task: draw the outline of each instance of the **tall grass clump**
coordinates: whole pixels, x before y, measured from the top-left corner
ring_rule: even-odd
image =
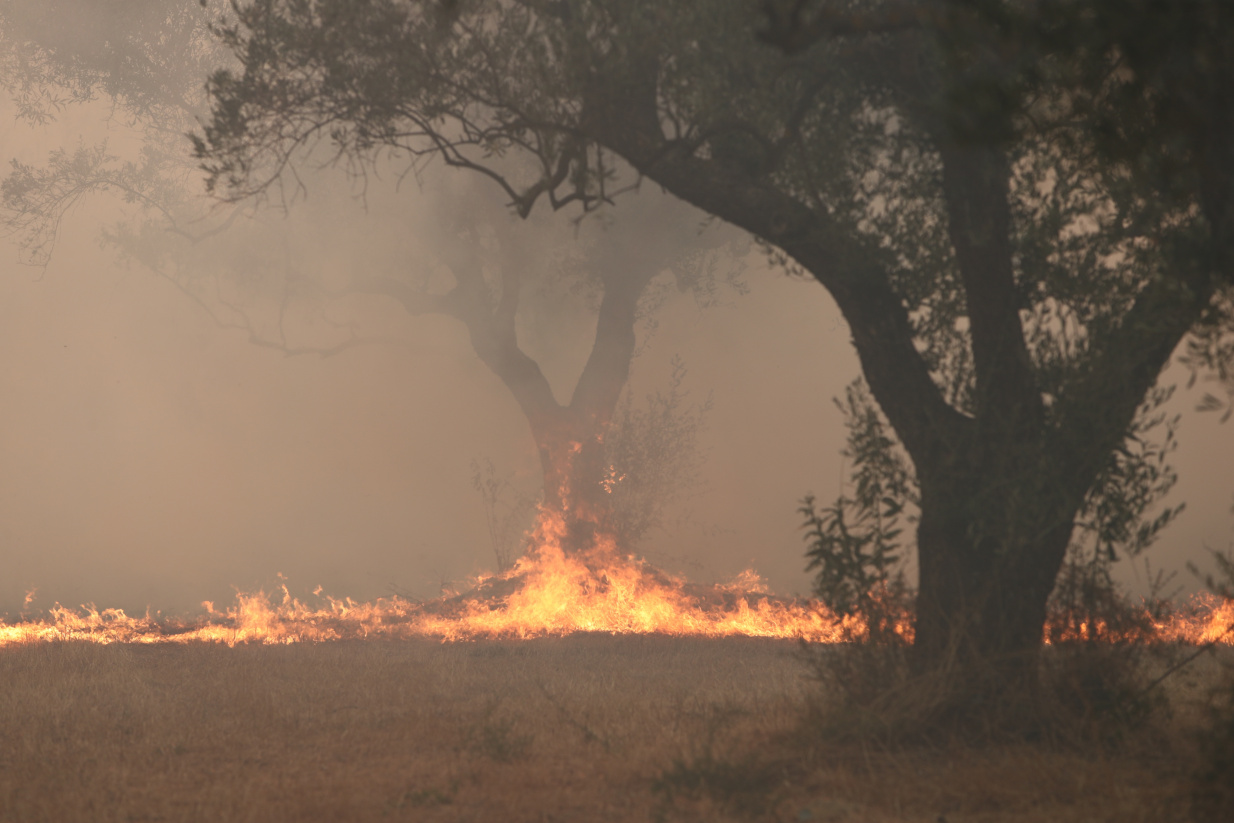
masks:
[[[862,380],[848,385],[844,401],[836,400],[849,433],[843,455],[851,464],[851,496],[844,490],[831,506],[820,506],[812,495],[806,497],[799,508],[805,530],[807,570],[815,573],[814,592],[831,614],[844,618],[842,642],[824,649],[803,649],[805,662],[821,686],[822,701],[812,705],[812,720],[833,734],[881,732],[895,715],[890,704],[908,676],[906,623],[912,611],[912,597],[904,575],[905,547],[901,541],[905,525],[914,522],[918,499],[911,467],[889,433]]]
[[[1042,733],[1074,743],[1116,745],[1124,741],[1127,734],[1146,727],[1156,718],[1169,719],[1170,707],[1157,676],[1172,665],[1181,650],[1162,641],[1157,625],[1173,610],[1172,599],[1162,594],[1173,577],[1158,575],[1150,579],[1150,594],[1142,599],[1132,598],[1116,584],[1111,574],[1112,554],[1075,546],[1063,568],[1051,600],[1046,631],[1047,647],[1042,652],[1037,712]]]
[[[1191,794],[1191,814],[1195,823],[1224,823],[1234,819],[1234,662],[1226,659],[1221,680],[1211,695],[1206,714],[1206,723],[1198,737],[1201,764],[1194,776]],[[1234,601],[1234,543],[1224,551],[1209,551],[1217,567],[1217,575],[1204,575],[1207,586],[1214,594]],[[1198,574],[1198,570],[1192,565],[1192,572]],[[1226,631],[1234,631],[1233,624]]]

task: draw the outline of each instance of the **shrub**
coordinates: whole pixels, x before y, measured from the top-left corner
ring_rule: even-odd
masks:
[[[1234,819],[1234,666],[1227,665],[1222,683],[1217,689],[1209,706],[1207,727],[1200,735],[1199,744],[1203,764],[1194,776],[1191,800],[1192,817],[1198,823],[1222,823]],[[1234,599],[1234,543],[1224,551],[1209,550],[1219,574],[1203,576],[1211,592],[1227,599]],[[1226,631],[1234,631],[1233,625]],[[1191,571],[1199,573],[1193,566]]]

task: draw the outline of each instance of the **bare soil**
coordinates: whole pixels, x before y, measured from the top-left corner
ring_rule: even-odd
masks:
[[[790,641],[573,636],[520,642],[353,641],[275,646],[37,644],[0,649],[0,821],[504,821],[644,821],[648,820],[901,821],[1184,821],[1189,775],[1195,764],[1184,715],[1173,734],[1152,734],[1092,752],[1027,746],[880,751],[858,745],[831,746],[808,733],[803,710],[815,688]]]

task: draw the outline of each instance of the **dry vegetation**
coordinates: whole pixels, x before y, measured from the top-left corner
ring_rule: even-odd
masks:
[[[721,820],[848,821],[1165,821],[1186,818],[1188,781],[1197,759],[1187,730],[1201,715],[1186,706],[1211,678],[1195,670],[1171,683],[1180,706],[1169,723],[1114,744],[1085,750],[1063,747],[946,747],[879,750],[867,744],[827,744],[805,726],[803,707],[814,689],[792,643],[749,639],[702,640],[659,637],[577,636],[524,642],[459,643],[362,641],[284,646],[98,646],[71,642],[0,649],[0,821],[264,821],[468,820],[485,821]]]

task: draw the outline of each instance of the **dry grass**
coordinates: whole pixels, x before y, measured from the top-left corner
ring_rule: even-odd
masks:
[[[790,643],[750,639],[684,640],[657,637],[578,636],[518,643],[349,642],[277,647],[135,647],[56,644],[0,649],[0,821],[506,821],[703,820],[868,821],[1165,821],[1183,818],[1186,775],[1193,763],[1185,734],[1150,737],[1113,752],[1053,752],[1027,748],[873,751],[856,746],[830,747],[797,734],[810,685]]]

